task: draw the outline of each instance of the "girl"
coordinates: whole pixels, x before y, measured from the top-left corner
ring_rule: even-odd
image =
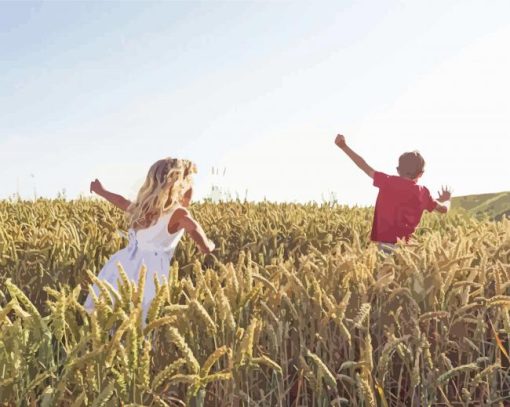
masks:
[[[151,302],[155,295],[154,276],[159,278],[168,276],[170,261],[185,230],[195,242],[202,253],[211,253],[215,247],[214,243],[208,239],[200,225],[195,221],[187,210],[192,197],[192,174],[196,172],[196,166],[191,161],[169,158],[165,158],[154,163],[151,167],[144,183],[139,191],[135,202],[131,202],[121,196],[105,190],[98,180],[91,182],[90,189],[127,213],[129,225],[129,245],[113,255],[98,274],[98,278],[107,281],[117,290],[118,269],[117,262],[121,263],[128,277],[137,282],[142,263],[146,265],[147,271],[142,306],[143,310],[142,319],[144,323]],[[93,298],[90,293],[85,302],[85,308],[91,312],[94,307]],[[93,291],[99,296],[99,289],[94,284]]]

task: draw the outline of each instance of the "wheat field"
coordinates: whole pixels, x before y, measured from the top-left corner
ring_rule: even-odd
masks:
[[[3,405],[36,406],[397,406],[510,406],[510,314],[510,222],[507,218],[497,222],[474,220],[464,213],[426,214],[412,244],[385,258],[368,240],[373,210],[366,208],[350,208],[338,205],[250,203],[237,202],[196,204],[191,209],[217,247],[214,255],[200,256],[191,240],[182,240],[166,280],[157,282],[157,295],[151,305],[146,326],[141,326],[140,307],[144,279],[129,282],[119,265],[119,291],[102,284],[95,312],[89,315],[82,307],[90,283],[111,254],[127,243],[115,233],[126,226],[120,212],[103,202],[88,200],[41,200],[34,201],[0,201],[0,401]]]

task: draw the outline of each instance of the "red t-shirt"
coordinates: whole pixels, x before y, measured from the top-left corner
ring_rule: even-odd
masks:
[[[412,180],[398,176],[392,176],[379,172],[374,172],[373,185],[379,188],[379,191],[376,203],[371,238],[373,241],[389,243],[396,243],[398,238],[408,241],[411,235],[415,230],[419,223],[424,209],[430,212],[435,209],[437,204],[426,187],[418,185]]]

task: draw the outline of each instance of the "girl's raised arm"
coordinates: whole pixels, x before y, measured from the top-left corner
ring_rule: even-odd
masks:
[[[131,202],[120,195],[107,191],[102,185],[98,179],[96,179],[90,183],[90,192],[94,192],[107,200],[114,205],[123,210],[127,212],[127,208],[131,205]]]
[[[184,229],[195,242],[202,253],[209,254],[215,249],[214,243],[208,239],[204,231],[198,222],[192,218],[191,214],[184,208],[177,208],[168,226],[169,233],[175,233],[177,230]]]

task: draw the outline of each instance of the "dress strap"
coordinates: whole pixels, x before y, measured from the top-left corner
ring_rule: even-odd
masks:
[[[166,224],[167,223],[168,225],[168,221],[172,218],[172,216],[177,209],[181,208],[181,206],[179,205],[175,205],[175,206],[163,215],[160,219],[166,218],[167,220]]]

